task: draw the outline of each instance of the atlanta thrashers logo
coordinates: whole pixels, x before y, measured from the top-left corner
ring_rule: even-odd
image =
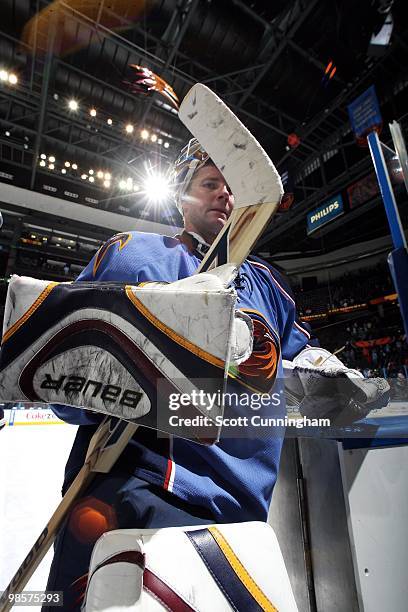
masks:
[[[252,311],[244,310],[246,314],[250,315],[254,326],[254,333],[253,350],[250,357],[246,361],[239,365],[237,371],[234,375],[237,379],[245,385],[249,386],[259,392],[266,393],[270,391],[275,381],[280,352],[279,345],[272,332],[260,313],[255,313]]]

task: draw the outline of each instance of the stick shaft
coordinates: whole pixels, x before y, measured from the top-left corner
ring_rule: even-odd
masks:
[[[226,238],[228,239],[227,261],[239,267],[244,261],[256,243],[267,224],[277,208],[278,203],[263,203],[240,208],[233,211],[228,221],[218,235],[198,268],[197,273],[205,271],[215,266],[227,262],[219,260],[219,254],[223,249]]]

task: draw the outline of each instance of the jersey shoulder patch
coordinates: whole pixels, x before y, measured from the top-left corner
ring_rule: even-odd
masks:
[[[125,233],[120,233],[113,236],[106,242],[102,245],[98,251],[95,256],[93,267],[93,276],[95,276],[97,272],[99,267],[110,249],[117,248],[117,252],[122,251],[130,241],[132,238],[132,233],[128,232],[123,232]]]

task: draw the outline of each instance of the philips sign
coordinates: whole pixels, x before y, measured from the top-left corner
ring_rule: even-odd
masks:
[[[335,218],[343,214],[344,210],[342,196],[339,194],[317,209],[307,214],[307,231],[308,235],[334,219]]]

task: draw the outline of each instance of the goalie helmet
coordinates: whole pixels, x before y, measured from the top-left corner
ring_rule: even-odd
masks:
[[[181,203],[195,172],[205,165],[207,162],[211,161],[209,156],[196,138],[192,138],[182,149],[179,156],[175,162],[172,181],[174,186],[174,196],[177,209],[182,213]]]

